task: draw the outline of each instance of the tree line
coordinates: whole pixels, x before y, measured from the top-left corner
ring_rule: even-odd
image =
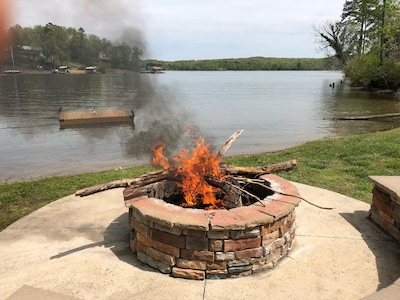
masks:
[[[102,69],[108,67],[138,71],[146,67],[157,65],[166,70],[184,70],[189,71],[206,70],[320,70],[335,69],[334,62],[331,58],[322,59],[316,58],[271,58],[261,57],[197,60],[162,61],[158,60],[141,60],[143,52],[139,47],[129,45],[124,42],[114,44],[110,41],[92,34],[87,34],[83,28],[62,27],[48,22],[45,26],[39,25],[32,27],[22,27],[18,25],[9,28],[6,34],[10,45],[19,64],[24,64],[33,68],[37,66],[49,69],[68,64],[73,62],[84,66],[93,65],[101,63]],[[9,59],[8,64],[11,64],[10,55],[6,55]]]
[[[398,90],[400,87],[400,6],[398,0],[346,0],[344,3],[342,13],[339,21],[327,21],[325,24],[313,27],[316,34],[316,39],[323,50],[326,50],[327,54],[335,57],[337,64],[344,72],[354,85],[375,89],[387,89]]]
[[[147,64],[156,65],[162,65],[163,68],[167,70],[201,71],[210,71],[229,70],[240,71],[249,70],[253,71],[260,70],[326,70],[335,68],[333,60],[328,58],[324,59],[316,58],[285,58],[251,57],[249,58],[235,58],[223,59],[201,60],[162,61],[152,60],[147,61]]]
[[[76,29],[71,27],[64,27],[49,23],[44,26],[38,25],[32,27],[21,27],[19,24],[9,28],[5,34],[9,43],[10,49],[12,48],[17,61],[24,64],[35,66],[41,66],[47,68],[51,68],[72,62],[76,62],[83,65],[92,65],[102,61],[111,65],[111,67],[135,70],[139,70],[140,66],[142,51],[139,47],[129,45],[125,42],[114,44],[110,41],[92,34],[87,34],[83,28]]]

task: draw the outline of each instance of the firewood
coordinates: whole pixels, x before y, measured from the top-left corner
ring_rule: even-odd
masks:
[[[177,169],[169,168],[168,169],[160,170],[147,173],[140,176],[140,177],[128,179],[123,179],[97,185],[76,191],[75,195],[81,197],[110,189],[130,186],[133,187],[140,187],[167,179],[174,180],[178,180],[175,175]],[[221,166],[222,170],[227,174],[232,175],[243,175],[255,177],[263,174],[276,172],[279,171],[289,170],[296,166],[297,164],[296,160],[288,161],[267,166],[255,167],[256,168],[248,167],[226,166]]]
[[[227,178],[217,178],[212,176],[208,176],[203,179],[209,184],[214,187],[218,188],[222,190],[224,194],[224,198],[223,200],[226,204],[223,206],[226,208],[232,208],[239,207],[243,206],[242,199],[242,194],[240,190],[238,193],[238,189],[240,189],[239,185],[233,177]]]
[[[228,150],[236,139],[241,135],[244,130],[245,129],[240,129],[242,130],[238,130],[232,134],[229,138],[219,150],[217,154],[218,157],[222,157]]]
[[[127,186],[136,187],[141,187],[153,183],[169,178],[172,178],[174,173],[175,173],[175,169],[170,168],[168,169],[160,170],[147,173],[137,178],[130,179],[126,179],[118,180],[102,184],[97,185],[87,188],[76,191],[75,195],[83,197],[92,194],[110,189],[122,187],[129,187]]]
[[[292,169],[297,165],[297,161],[295,160],[291,160],[283,162],[266,166],[254,167],[246,167],[228,166],[224,166],[220,167],[228,174],[233,175],[242,175],[253,176],[255,177],[264,174],[276,172],[281,171],[287,171]]]

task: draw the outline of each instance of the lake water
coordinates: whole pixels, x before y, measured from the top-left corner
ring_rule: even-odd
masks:
[[[389,95],[376,94],[350,89],[340,72],[300,71],[189,72],[171,71],[164,74],[135,74],[126,72],[89,75],[24,74],[0,76],[0,181],[25,179],[62,174],[70,174],[149,163],[152,144],[159,139],[165,140],[169,154],[175,154],[191,139],[201,135],[216,148],[220,147],[237,128],[245,130],[232,146],[227,155],[256,153],[273,151],[329,136],[368,132],[400,127],[400,118],[375,119],[368,121],[333,121],[332,117],[400,112],[400,102]],[[111,109],[135,110],[135,125],[95,126],[60,130],[57,111],[61,106],[64,111]],[[328,86],[334,82],[335,88]]]

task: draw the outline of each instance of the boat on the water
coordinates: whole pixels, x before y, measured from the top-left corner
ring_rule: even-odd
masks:
[[[3,71],[3,74],[9,75],[10,74],[19,74],[23,72],[20,70],[15,69],[15,65],[13,51],[12,47],[10,47],[10,52],[12,61],[13,69],[9,70]]]
[[[18,74],[22,73],[22,71],[13,69],[14,70],[9,70],[3,71],[3,74],[9,75],[12,74]]]
[[[88,125],[99,124],[134,124],[134,114],[133,109],[130,113],[124,110],[99,110],[85,111],[63,112],[61,108],[60,108],[58,116],[61,129],[72,127]]]

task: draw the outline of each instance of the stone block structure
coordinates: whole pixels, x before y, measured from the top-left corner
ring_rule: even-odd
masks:
[[[370,176],[369,179],[374,184],[372,192],[373,196],[370,212],[370,218],[388,233],[397,240],[400,241],[400,176]]]
[[[299,194],[296,188],[289,182],[273,174],[269,174],[262,177],[270,182],[272,187],[282,193],[276,193],[252,205],[222,210],[207,210],[181,207],[176,205],[167,203],[161,199],[149,197],[145,187],[136,189],[128,188],[124,189],[124,197],[125,203],[129,210],[131,237],[130,245],[138,260],[164,273],[181,278],[203,280],[207,278],[224,279],[252,274],[259,271],[273,268],[281,259],[287,255],[293,246],[295,235],[295,208],[300,202]]]

